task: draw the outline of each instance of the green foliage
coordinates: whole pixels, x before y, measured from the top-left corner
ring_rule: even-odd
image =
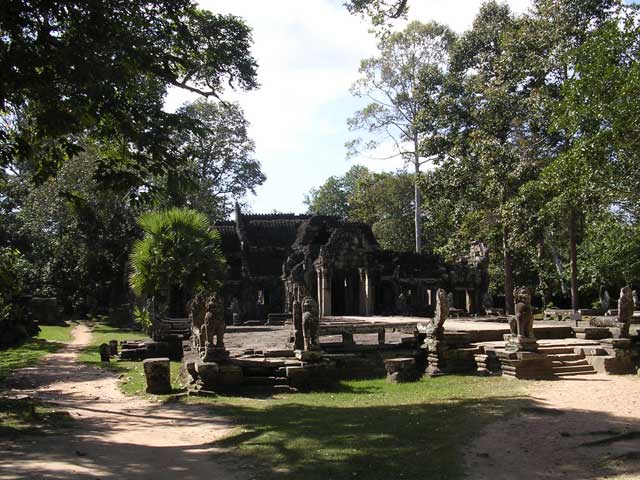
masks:
[[[394,173],[376,173],[360,179],[351,201],[353,208],[352,219],[370,224],[374,233],[382,248],[398,251],[412,251],[415,245],[414,232],[414,206],[413,201],[415,176],[404,172],[396,172]]]
[[[179,155],[184,161],[180,176],[170,175],[161,177],[160,205],[175,206],[187,206],[206,214],[212,222],[226,217],[233,209],[233,201],[241,198],[249,192],[255,193],[255,188],[264,183],[266,178],[261,170],[260,163],[254,158],[255,144],[248,136],[247,130],[249,125],[240,106],[235,103],[216,103],[200,99],[192,103],[183,105],[177,112],[198,122],[199,129],[179,131],[173,139],[178,148]]]
[[[23,196],[14,197],[18,208],[6,216],[14,219],[16,236],[14,243],[24,245],[24,253],[32,266],[26,283],[31,294],[56,296],[67,311],[87,304],[92,311],[100,304],[104,307],[127,302],[126,265],[131,238],[140,235],[135,220],[136,208],[131,206],[129,198],[118,191],[100,187],[95,177],[98,167],[98,154],[93,146],[87,144],[85,152],[64,163],[56,176],[37,186],[32,185],[29,170],[11,177],[11,183],[29,185],[29,191]]]
[[[144,238],[135,242],[130,258],[132,269],[130,280],[131,286],[136,293],[153,295],[163,290],[179,287],[187,293],[206,288],[215,290],[220,287],[226,268],[226,264],[219,248],[219,233],[214,229],[210,229],[206,216],[194,210],[174,208],[167,210],[142,214],[137,220],[144,233]]]
[[[389,20],[405,17],[408,10],[408,0],[347,0],[344,4],[350,13],[366,16],[369,18],[374,26],[379,27],[389,26]]]
[[[312,188],[309,194],[305,195],[304,203],[306,204],[310,214],[335,216],[344,219],[353,219],[353,199],[358,187],[359,182],[363,179],[371,176],[371,172],[366,167],[359,165],[355,165],[348,170],[343,176],[331,176],[324,184],[317,188]]]
[[[0,129],[0,168],[21,161],[32,163],[38,183],[53,174],[59,166],[82,149],[78,137],[89,133],[102,144],[115,146],[103,160],[98,172],[103,181],[121,184],[143,184],[148,173],[157,174],[173,170],[178,163],[171,145],[174,131],[195,126],[186,116],[163,112],[163,100],[169,86],[176,86],[206,96],[216,96],[227,83],[248,90],[256,87],[256,64],[249,51],[251,40],[250,30],[243,21],[234,16],[213,14],[197,8],[192,0],[108,0],[90,3],[68,0],[58,0],[49,2],[6,0],[0,13],[0,48],[2,52],[0,75],[4,80],[0,100],[5,121]],[[37,154],[44,149],[49,151],[47,155]]]
[[[588,218],[585,227],[584,237],[578,252],[580,267],[579,271],[581,288],[595,296],[601,286],[606,286],[615,291],[628,284],[637,283],[640,277],[640,226],[636,223],[630,223],[624,215],[616,214],[610,211],[601,213],[597,216]]]
[[[133,310],[133,314],[135,325],[144,333],[148,335],[151,333],[152,321],[150,313],[145,306],[141,307],[135,306]]]

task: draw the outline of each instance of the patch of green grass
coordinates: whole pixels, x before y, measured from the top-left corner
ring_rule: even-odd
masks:
[[[454,479],[463,477],[462,452],[464,447],[484,425],[514,411],[528,401],[517,397],[519,387],[513,382],[497,378],[449,376],[407,384],[390,384],[383,380],[354,381],[344,382],[336,392],[292,394],[265,401],[226,397],[189,399],[194,402],[212,404],[212,414],[233,419],[240,426],[236,433],[214,444],[241,455],[256,459],[265,467],[259,469],[264,478],[321,480],[330,478],[334,480],[360,478],[372,479],[407,478]]]
[[[68,412],[57,411],[49,405],[29,398],[21,399],[8,399],[0,398],[0,438],[14,438],[20,435],[42,435],[56,432],[61,428],[71,427],[72,420]]]
[[[37,338],[52,342],[70,342],[72,339],[72,331],[76,324],[77,323],[71,323],[64,326],[40,326],[41,331],[36,338]]]
[[[105,323],[93,323],[91,344],[85,348],[79,357],[79,361],[120,374],[120,381],[119,386],[124,393],[130,395],[145,395],[146,382],[144,374],[142,362],[121,361],[113,360],[108,363],[100,362],[99,346],[112,340],[118,340],[118,342],[125,340],[151,340],[148,336],[140,332],[120,327],[111,326]],[[180,367],[180,362],[171,362],[171,376],[174,389],[178,390],[180,386],[177,380]]]
[[[56,351],[63,347],[64,343],[71,340],[71,333],[72,327],[68,325],[66,326],[43,326],[38,336],[19,346],[0,351],[0,387],[13,370],[31,366],[35,364],[48,354]]]

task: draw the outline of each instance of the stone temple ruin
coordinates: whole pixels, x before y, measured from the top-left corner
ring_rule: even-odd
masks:
[[[222,249],[230,268],[223,290],[227,322],[232,323],[232,305],[237,305],[240,320],[266,320],[270,317],[276,323],[283,313],[285,318],[290,318],[292,302],[311,295],[318,303],[320,317],[339,316],[406,315],[425,316],[434,314],[436,289],[443,288],[454,295],[451,307],[470,314],[483,313],[483,300],[488,290],[487,251],[481,244],[473,245],[470,254],[449,265],[439,255],[388,251],[380,248],[369,226],[363,223],[347,222],[334,217],[294,215],[244,215],[236,206],[235,221],[215,225],[222,235]]]
[[[624,287],[616,311],[574,317],[550,319],[534,321],[530,290],[522,286],[514,291],[515,315],[507,316],[494,306],[488,291],[488,252],[481,243],[472,244],[469,253],[450,264],[437,255],[394,252],[381,249],[369,226],[325,216],[270,215],[243,215],[237,207],[235,221],[221,224],[222,247],[230,268],[220,295],[200,294],[190,302],[190,319],[156,319],[159,338],[184,339],[183,380],[194,393],[253,388],[283,390],[323,387],[341,379],[385,377],[392,382],[414,381],[422,377],[458,373],[496,375],[522,379],[548,379],[599,372],[613,374],[635,373],[640,361],[640,345],[632,291]],[[186,322],[189,334],[183,334]]]

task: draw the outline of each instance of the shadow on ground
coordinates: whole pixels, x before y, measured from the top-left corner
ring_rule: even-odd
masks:
[[[55,442],[55,434],[39,439],[34,446],[33,437],[14,436],[10,445],[0,439],[0,454],[11,469],[10,476],[0,465],[0,479],[17,478],[38,478],[52,475],[51,465],[67,462],[78,464],[77,472],[63,476],[69,479],[120,476],[127,478],[199,478],[195,472],[208,465],[218,465],[234,473],[226,478],[333,479],[361,478],[374,479],[407,478],[451,479],[465,478],[462,454],[484,425],[507,417],[518,416],[533,422],[547,422],[551,427],[548,435],[559,435],[576,454],[563,457],[563,470],[572,472],[570,478],[592,479],[624,473],[628,475],[640,474],[640,446],[637,441],[640,425],[637,420],[615,417],[576,410],[562,411],[547,408],[534,399],[495,396],[490,398],[442,401],[432,403],[382,406],[354,406],[330,407],[296,403],[294,395],[287,401],[265,402],[264,406],[229,405],[197,406],[175,402],[151,407],[147,410],[112,415],[109,421],[94,422],[81,416],[62,434],[72,437],[73,450],[58,451],[54,448],[38,448],[38,444]],[[231,435],[210,445],[190,444],[178,447],[160,447],[102,441],[101,437],[119,428],[135,428],[138,421],[153,416],[160,422],[175,426],[175,415],[165,415],[167,409],[179,413],[180,423],[186,425],[201,424],[203,429],[226,416],[242,426]],[[508,453],[510,446],[502,444],[487,452],[480,452],[478,461],[488,461]],[[552,474],[544,459],[540,459],[540,479],[568,478],[565,473]],[[565,420],[585,426],[581,431],[562,431],[561,424]],[[162,458],[180,457],[180,463],[159,470]],[[369,389],[354,391],[365,399],[372,393]],[[514,435],[527,436],[527,431],[518,431]],[[479,478],[470,471],[468,478]]]

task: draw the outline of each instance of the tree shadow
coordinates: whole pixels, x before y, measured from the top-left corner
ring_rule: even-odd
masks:
[[[313,400],[296,401],[296,395],[284,400],[252,404],[191,405],[178,402],[147,406],[139,410],[116,412],[105,410],[98,420],[88,414],[100,411],[100,405],[79,407],[82,416],[74,417],[73,427],[60,433],[68,438],[65,446],[56,447],[57,434],[51,434],[45,439],[21,436],[13,441],[10,449],[0,436],[0,456],[16,478],[48,478],[60,462],[77,466],[74,472],[65,473],[62,477],[72,480],[91,477],[86,473],[107,478],[202,478],[203,472],[209,477],[231,478],[326,479],[340,480],[357,478],[378,479],[400,478],[461,479],[465,476],[464,453],[473,444],[484,427],[506,419],[516,419],[522,427],[510,432],[504,441],[474,458],[474,462],[496,462],[495,478],[515,478],[518,472],[500,471],[499,460],[506,452],[526,445],[532,457],[536,454],[535,443],[525,425],[534,423],[546,425],[545,438],[563,442],[562,464],[555,473],[546,471],[548,458],[538,459],[540,479],[576,478],[590,480],[620,473],[640,474],[638,435],[640,425],[637,420],[584,411],[550,409],[535,399],[494,396],[489,398],[452,400],[401,405],[366,405],[369,387],[358,391],[357,404],[310,404]],[[205,429],[225,424],[229,418],[239,427],[231,435],[209,444],[198,443],[195,439],[188,445],[161,447],[107,439],[113,432],[137,428],[152,417],[158,430],[178,425]],[[579,429],[565,430],[563,424],[580,425]],[[600,462],[597,469],[585,458]],[[70,402],[70,407],[78,410],[78,405]]]

